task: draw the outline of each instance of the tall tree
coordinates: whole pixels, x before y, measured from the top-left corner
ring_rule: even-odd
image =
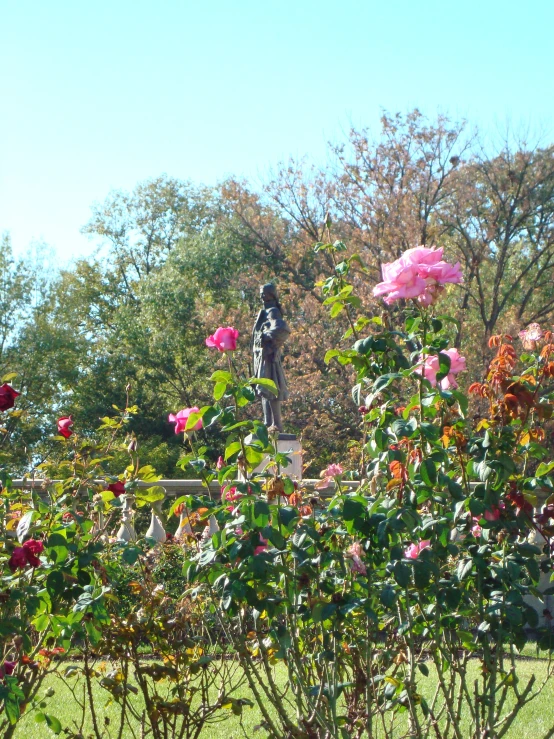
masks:
[[[486,338],[501,325],[511,321],[517,324],[550,320],[554,314],[554,299],[551,289],[554,277],[554,146],[529,148],[521,141],[518,146],[507,142],[501,152],[489,157],[482,148],[457,172],[447,208],[441,220],[464,264],[465,281],[462,308],[477,311]]]

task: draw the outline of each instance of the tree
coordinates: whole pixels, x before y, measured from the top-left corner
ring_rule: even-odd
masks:
[[[461,305],[464,311],[473,310],[478,314],[486,338],[496,330],[499,324],[506,325],[511,322],[519,325],[551,319],[554,312],[554,300],[551,289],[554,265],[554,147],[528,148],[523,141],[515,146],[506,142],[501,152],[489,157],[482,148],[457,172],[446,210],[441,219],[463,264],[466,277]]]
[[[103,204],[94,206],[92,218],[82,231],[87,234],[99,236],[109,244],[110,254],[117,267],[118,274],[129,296],[134,299],[132,283],[146,276],[164,262],[170,252],[181,239],[194,234],[200,233],[214,215],[213,205],[210,201],[213,192],[209,188],[193,186],[190,182],[182,181],[163,175],[157,178],[139,183],[132,193],[113,191]]]

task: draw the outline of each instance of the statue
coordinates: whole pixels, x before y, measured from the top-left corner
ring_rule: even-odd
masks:
[[[260,296],[264,306],[260,311],[255,322],[252,341],[253,361],[253,373],[255,377],[271,379],[276,385],[278,392],[277,397],[267,388],[260,385],[256,387],[256,394],[261,397],[262,403],[264,423],[269,427],[274,426],[278,428],[279,432],[283,431],[281,412],[281,403],[288,398],[288,391],[284,372],[281,361],[281,349],[290,333],[290,329],[283,318],[282,309],[278,299],[276,288],[271,282],[260,287]]]

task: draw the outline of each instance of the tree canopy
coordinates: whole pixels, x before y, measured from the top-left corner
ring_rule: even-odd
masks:
[[[233,177],[211,188],[163,175],[138,184],[132,192],[115,191],[94,208],[84,230],[103,247],[95,258],[80,260],[46,280],[41,266],[32,258],[13,260],[8,235],[4,236],[0,258],[0,365],[3,373],[18,372],[15,385],[24,391],[25,402],[3,433],[3,446],[14,441],[21,471],[34,467],[51,449],[57,415],[72,415],[82,432],[92,431],[110,407],[123,403],[127,385],[141,412],[132,426],[144,459],[166,476],[179,476],[175,463],[181,452],[167,413],[208,401],[210,389],[204,382],[210,362],[204,340],[221,324],[239,328],[241,353],[237,357],[247,371],[251,327],[258,305],[258,286],[271,279],[276,282],[292,333],[284,355],[292,395],[284,410],[286,426],[302,435],[309,475],[315,475],[330,458],[348,454],[343,441],[359,427],[359,414],[350,394],[351,374],[336,361],[324,362],[329,346],[349,346],[347,311],[331,321],[317,285],[330,265],[330,253],[313,251],[327,228],[332,239],[343,240],[355,266],[353,280],[361,299],[356,318],[368,318],[384,309],[370,294],[384,264],[412,245],[443,245],[451,261],[460,260],[466,281],[443,295],[445,305],[459,320],[456,339],[474,370],[487,364],[487,338],[501,330],[514,332],[531,322],[551,323],[554,313],[552,286],[554,259],[554,146],[531,146],[524,141],[508,140],[492,151],[463,123],[440,116],[432,122],[416,110],[406,114],[384,115],[378,135],[352,128],[345,142],[330,147],[330,163],[324,169],[291,160],[271,173],[262,189]],[[217,439],[211,440],[213,455],[218,455]],[[395,322],[394,308],[385,317]]]

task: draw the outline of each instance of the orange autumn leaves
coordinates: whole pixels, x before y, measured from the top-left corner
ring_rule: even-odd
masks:
[[[504,424],[509,420],[519,419],[524,423],[533,411],[539,421],[548,420],[552,415],[553,409],[550,403],[540,402],[538,391],[541,384],[546,380],[554,376],[554,345],[552,332],[547,331],[538,338],[534,336],[532,348],[536,350],[540,346],[539,342],[545,341],[538,357],[538,370],[536,374],[528,372],[520,377],[514,375],[518,359],[518,355],[512,343],[514,339],[508,334],[491,336],[488,347],[497,348],[497,353],[489,365],[489,370],[485,381],[472,383],[468,390],[470,394],[489,400],[491,421]],[[527,441],[533,438],[534,431],[526,432]],[[522,339],[524,347],[530,344]]]

